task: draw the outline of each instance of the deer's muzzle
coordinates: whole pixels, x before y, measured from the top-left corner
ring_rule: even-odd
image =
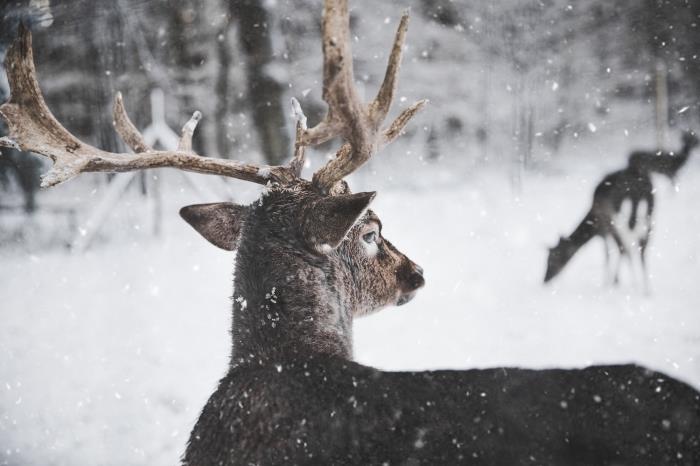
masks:
[[[423,274],[423,268],[411,262],[404,272],[401,282],[402,282],[402,291],[397,300],[396,305],[400,306],[409,302],[414,298],[417,291],[425,285],[425,280]]]

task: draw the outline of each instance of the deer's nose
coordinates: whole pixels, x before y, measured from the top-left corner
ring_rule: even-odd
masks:
[[[425,282],[423,275],[423,270],[419,265],[415,265],[413,270],[409,277],[408,282],[412,290],[416,290],[424,286]]]

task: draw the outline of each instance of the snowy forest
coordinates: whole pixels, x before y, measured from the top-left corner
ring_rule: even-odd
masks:
[[[425,270],[425,286],[410,303],[354,321],[354,360],[384,370],[460,369],[494,367],[571,368],[610,363],[639,363],[700,388],[700,155],[688,135],[700,131],[700,2],[689,0],[502,0],[353,0],[350,7],[355,83],[362,99],[369,101],[382,83],[393,37],[403,11],[410,8],[411,19],[391,118],[419,98],[430,101],[398,138],[347,179],[353,191],[378,191],[371,208],[380,216],[385,236]],[[230,355],[233,255],[213,247],[182,221],[177,210],[188,204],[225,201],[249,204],[260,197],[260,187],[242,181],[165,169],[115,174],[89,173],[56,187],[40,189],[40,176],[52,165],[48,159],[9,148],[0,150],[0,465],[161,465],[177,463],[200,411],[226,370]],[[191,145],[199,155],[272,165],[286,163],[294,154],[295,123],[291,100],[297,98],[313,126],[324,117],[321,0],[5,0],[0,3],[0,59],[4,58],[22,23],[31,30],[38,81],[51,113],[76,137],[105,151],[129,152],[113,126],[112,101],[118,91],[134,123],[151,146],[174,151],[182,127],[195,110],[203,112]],[[653,199],[645,276],[622,256],[618,284],[608,281],[606,241],[596,236],[585,243],[552,281],[543,284],[551,248],[573,233],[591,207],[594,191],[606,175],[626,167],[633,151],[684,153],[691,155],[676,174],[652,173]],[[335,155],[338,140],[309,149],[303,173],[306,178]],[[10,86],[0,65],[0,104],[10,98]],[[0,137],[10,133],[0,118]]]

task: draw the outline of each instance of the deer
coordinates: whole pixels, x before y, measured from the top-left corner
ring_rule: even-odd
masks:
[[[688,159],[692,150],[698,145],[699,141],[694,132],[687,131],[682,134],[682,147],[678,153],[659,151],[633,151],[628,158],[628,163],[625,168],[606,175],[594,190],[592,205],[582,220],[568,237],[561,237],[556,245],[549,250],[544,282],[548,283],[561,272],[580,248],[597,236],[603,239],[605,258],[605,275],[607,284],[618,285],[622,260],[627,260],[635,280],[641,279],[644,292],[649,294],[649,275],[647,269],[646,253],[653,225],[652,217],[655,203],[651,173],[662,174],[673,181]]]
[[[655,151],[646,151],[638,150],[631,153],[628,158],[628,165],[642,171],[649,173],[657,173],[667,177],[674,182],[679,171],[687,162],[692,152],[698,145],[700,140],[694,131],[687,130],[682,133],[682,144],[680,150],[676,152],[659,150]]]
[[[323,97],[329,109],[319,124],[309,128],[297,101],[295,143],[290,163],[270,166],[199,156],[191,151],[191,138],[200,114],[196,112],[183,129],[179,149],[171,152],[150,149],[127,116],[120,94],[115,97],[114,127],[134,153],[107,153],[80,141],[61,126],[46,106],[36,79],[29,32],[23,29],[8,55],[7,68],[13,94],[0,113],[9,123],[10,135],[0,142],[49,157],[55,162],[42,181],[47,186],[58,184],[85,172],[120,171],[167,167],[229,177],[264,185],[260,199],[248,205],[226,202],[183,206],[181,216],[205,239],[223,250],[236,251],[232,319],[232,343],[228,371],[209,398],[193,428],[182,458],[182,465],[314,464],[633,465],[691,465],[700,463],[700,393],[690,385],[659,372],[632,364],[539,370],[505,367],[484,369],[407,372],[382,371],[353,361],[352,320],[390,306],[407,304],[425,284],[424,271],[387,240],[379,216],[369,208],[377,192],[352,193],[345,177],[359,168],[382,147],[394,140],[425,102],[421,100],[401,111],[391,124],[381,129],[394,95],[409,15],[401,15],[383,82],[374,100],[364,104],[354,89],[348,0],[324,0],[322,21]],[[343,138],[335,156],[305,180],[301,176],[306,147],[338,137]]]

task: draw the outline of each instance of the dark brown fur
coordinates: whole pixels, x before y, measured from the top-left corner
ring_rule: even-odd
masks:
[[[366,235],[381,228],[375,213],[357,208],[356,199],[372,200],[369,192],[322,210],[333,225],[327,231],[321,222],[312,228],[304,221],[319,214],[314,210],[319,202],[331,202],[303,183],[293,188],[274,188],[238,216],[240,239],[232,238],[227,250],[239,245],[234,286],[233,345],[230,369],[206,404],[194,428],[182,462],[186,465],[348,464],[601,465],[691,465],[700,464],[700,394],[692,388],[665,375],[634,366],[601,366],[578,370],[528,370],[505,368],[481,370],[394,373],[375,370],[352,362],[352,318],[408,300],[423,283],[422,271],[382,237],[378,237],[376,254],[368,254]],[[330,234],[342,221],[331,212],[356,219],[344,236]],[[221,221],[194,225],[202,234],[221,236],[221,232],[209,232],[207,225],[221,225]],[[340,242],[336,248],[322,247],[317,238]]]
[[[700,401],[695,390],[662,374],[636,366],[599,366],[578,370],[527,370],[512,368],[461,371],[383,372],[336,357],[305,355],[271,365],[246,364],[232,368],[208,402],[192,434],[184,462],[188,465],[275,465],[279,464],[360,465],[473,465],[496,466],[540,465],[563,466],[695,466],[700,463]]]

